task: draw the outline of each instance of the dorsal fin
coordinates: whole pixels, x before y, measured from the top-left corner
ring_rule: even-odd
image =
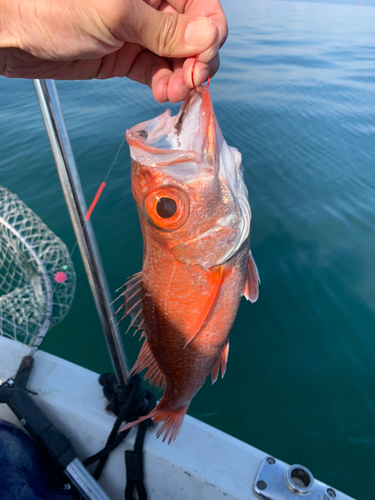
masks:
[[[145,339],[136,361],[133,367],[130,372],[131,375],[138,373],[142,371],[147,368],[148,369],[144,376],[144,380],[149,380],[150,383],[156,387],[164,388],[165,384],[165,379],[164,375],[161,371],[154,356],[151,351],[148,344],[147,339]]]
[[[259,293],[259,289],[258,285],[260,281],[258,270],[250,250],[248,255],[246,277],[243,294],[246,298],[248,300],[254,303],[258,298]]]
[[[191,329],[186,339],[185,347],[198,335],[209,316],[214,306],[223,280],[224,270],[222,264],[212,273],[205,273],[208,280],[214,283],[214,287],[210,295],[208,300]]]
[[[125,317],[130,316],[131,320],[128,330],[134,325],[135,333],[142,328],[143,324],[142,292],[142,271],[132,276],[121,288],[126,288],[117,299],[124,296],[124,301],[115,313],[116,316],[123,307],[125,311],[119,322],[121,322]]]
[[[229,342],[227,342],[215,364],[211,374],[211,378],[212,384],[214,384],[218,378],[220,365],[221,365],[221,378],[223,378],[225,374],[229,350]]]

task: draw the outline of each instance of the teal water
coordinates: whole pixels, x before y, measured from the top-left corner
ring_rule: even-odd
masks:
[[[247,0],[223,1],[230,23],[230,36],[222,51],[222,66],[211,85],[215,110],[227,142],[241,150],[252,211],[252,249],[262,280],[259,301],[253,305],[243,302],[231,334],[231,347],[226,377],[213,386],[208,382],[192,402],[189,413],[289,463],[303,463],[318,478],[361,500],[373,498],[375,483],[375,284],[375,201],[375,7]],[[19,195],[72,250],[75,241],[31,81],[0,79],[0,183]],[[150,90],[128,80],[56,83],[87,201],[91,201],[106,173],[128,127],[161,113],[166,107],[153,102]],[[128,146],[123,147],[92,219],[112,292],[141,267],[142,240],[135,206],[131,197]],[[72,253],[78,277],[76,296],[70,313],[62,324],[49,332],[42,348],[101,373],[112,369],[78,250]],[[134,337],[123,337],[130,364],[134,362],[140,345]]]

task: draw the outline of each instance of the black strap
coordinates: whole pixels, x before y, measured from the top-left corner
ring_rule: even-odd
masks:
[[[125,454],[126,472],[126,479],[125,500],[134,500],[134,490],[137,490],[139,500],[147,500],[147,495],[144,484],[143,479],[143,454],[135,451],[130,450],[126,450]]]
[[[134,375],[130,378],[126,387],[118,385],[115,375],[111,374],[100,375],[99,382],[103,387],[104,396],[110,401],[106,409],[118,415],[104,448],[94,455],[88,458],[84,461],[85,467],[99,460],[93,476],[98,479],[102,473],[110,452],[116,448],[126,437],[131,430],[129,429],[118,434],[118,430],[123,421],[131,422],[136,420],[142,416],[146,415],[156,406],[156,400],[153,394],[149,391],[141,387],[141,381],[139,375]],[[134,500],[133,493],[136,488],[139,500],[147,500],[147,496],[143,480],[143,445],[145,436],[147,429],[151,422],[151,419],[147,419],[139,425],[133,451],[129,450],[125,451],[126,475],[126,480],[125,500]]]

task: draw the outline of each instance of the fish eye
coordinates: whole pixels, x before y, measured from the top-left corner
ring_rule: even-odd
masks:
[[[170,218],[176,213],[177,209],[177,205],[175,200],[171,198],[165,197],[161,197],[157,202],[156,207],[156,211],[160,217],[166,219]]]
[[[168,232],[173,231],[183,226],[188,219],[189,215],[189,203],[188,198],[183,190],[174,186],[169,187],[167,186],[160,189],[156,190],[148,194],[145,199],[143,205],[143,213],[146,219],[150,224],[159,229]]]

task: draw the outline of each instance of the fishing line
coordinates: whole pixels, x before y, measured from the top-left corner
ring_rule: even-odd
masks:
[[[109,176],[116,162],[121,150],[124,143],[126,139],[126,135],[124,135],[124,137],[118,149],[114,159],[108,171],[104,180],[99,187],[93,200],[88,210],[85,219],[87,223],[90,220],[92,213],[95,207],[98,202],[101,195],[106,185]],[[78,244],[78,241],[76,240],[74,245],[70,253],[70,256],[73,256],[73,254]]]
[[[105,187],[109,176],[116,162],[124,143],[126,139],[126,135],[125,134],[117,151],[113,161],[108,171],[104,180],[100,185],[90,206],[88,210],[85,218],[86,222],[90,221],[91,216],[93,211],[96,206]],[[70,254],[72,256],[78,244],[77,239]],[[136,116],[139,111],[138,107],[135,112],[133,117],[132,122],[134,122]]]
[[[93,200],[87,212],[85,221],[87,222],[90,220],[92,213],[95,207],[98,202],[101,195],[106,185],[107,180],[116,161],[118,157],[124,143],[126,139],[126,135],[124,135],[124,137],[118,149],[114,159],[110,167],[104,180],[99,187]],[[132,124],[133,123],[136,115],[139,110],[137,107],[132,120]]]
[[[71,258],[72,257],[75,250],[78,244],[78,240],[76,240],[72,249],[70,253]]]
[[[198,54],[197,54],[194,60],[191,71],[191,78],[193,86],[194,91],[197,91],[197,89],[195,85],[194,78],[194,72],[196,63],[199,56]]]
[[[93,200],[87,212],[86,217],[86,222],[88,222],[95,207],[98,202],[101,195],[106,185],[107,180],[116,161],[118,157],[124,143],[126,139],[125,135],[118,149],[114,159],[110,167],[104,180],[99,187]]]
[[[198,91],[197,90],[194,80],[194,74],[195,66],[199,56],[199,54],[198,53],[195,57],[192,67],[191,72],[191,78],[193,86],[194,91]],[[210,81],[210,76],[208,76],[207,83],[207,87],[209,87]]]

